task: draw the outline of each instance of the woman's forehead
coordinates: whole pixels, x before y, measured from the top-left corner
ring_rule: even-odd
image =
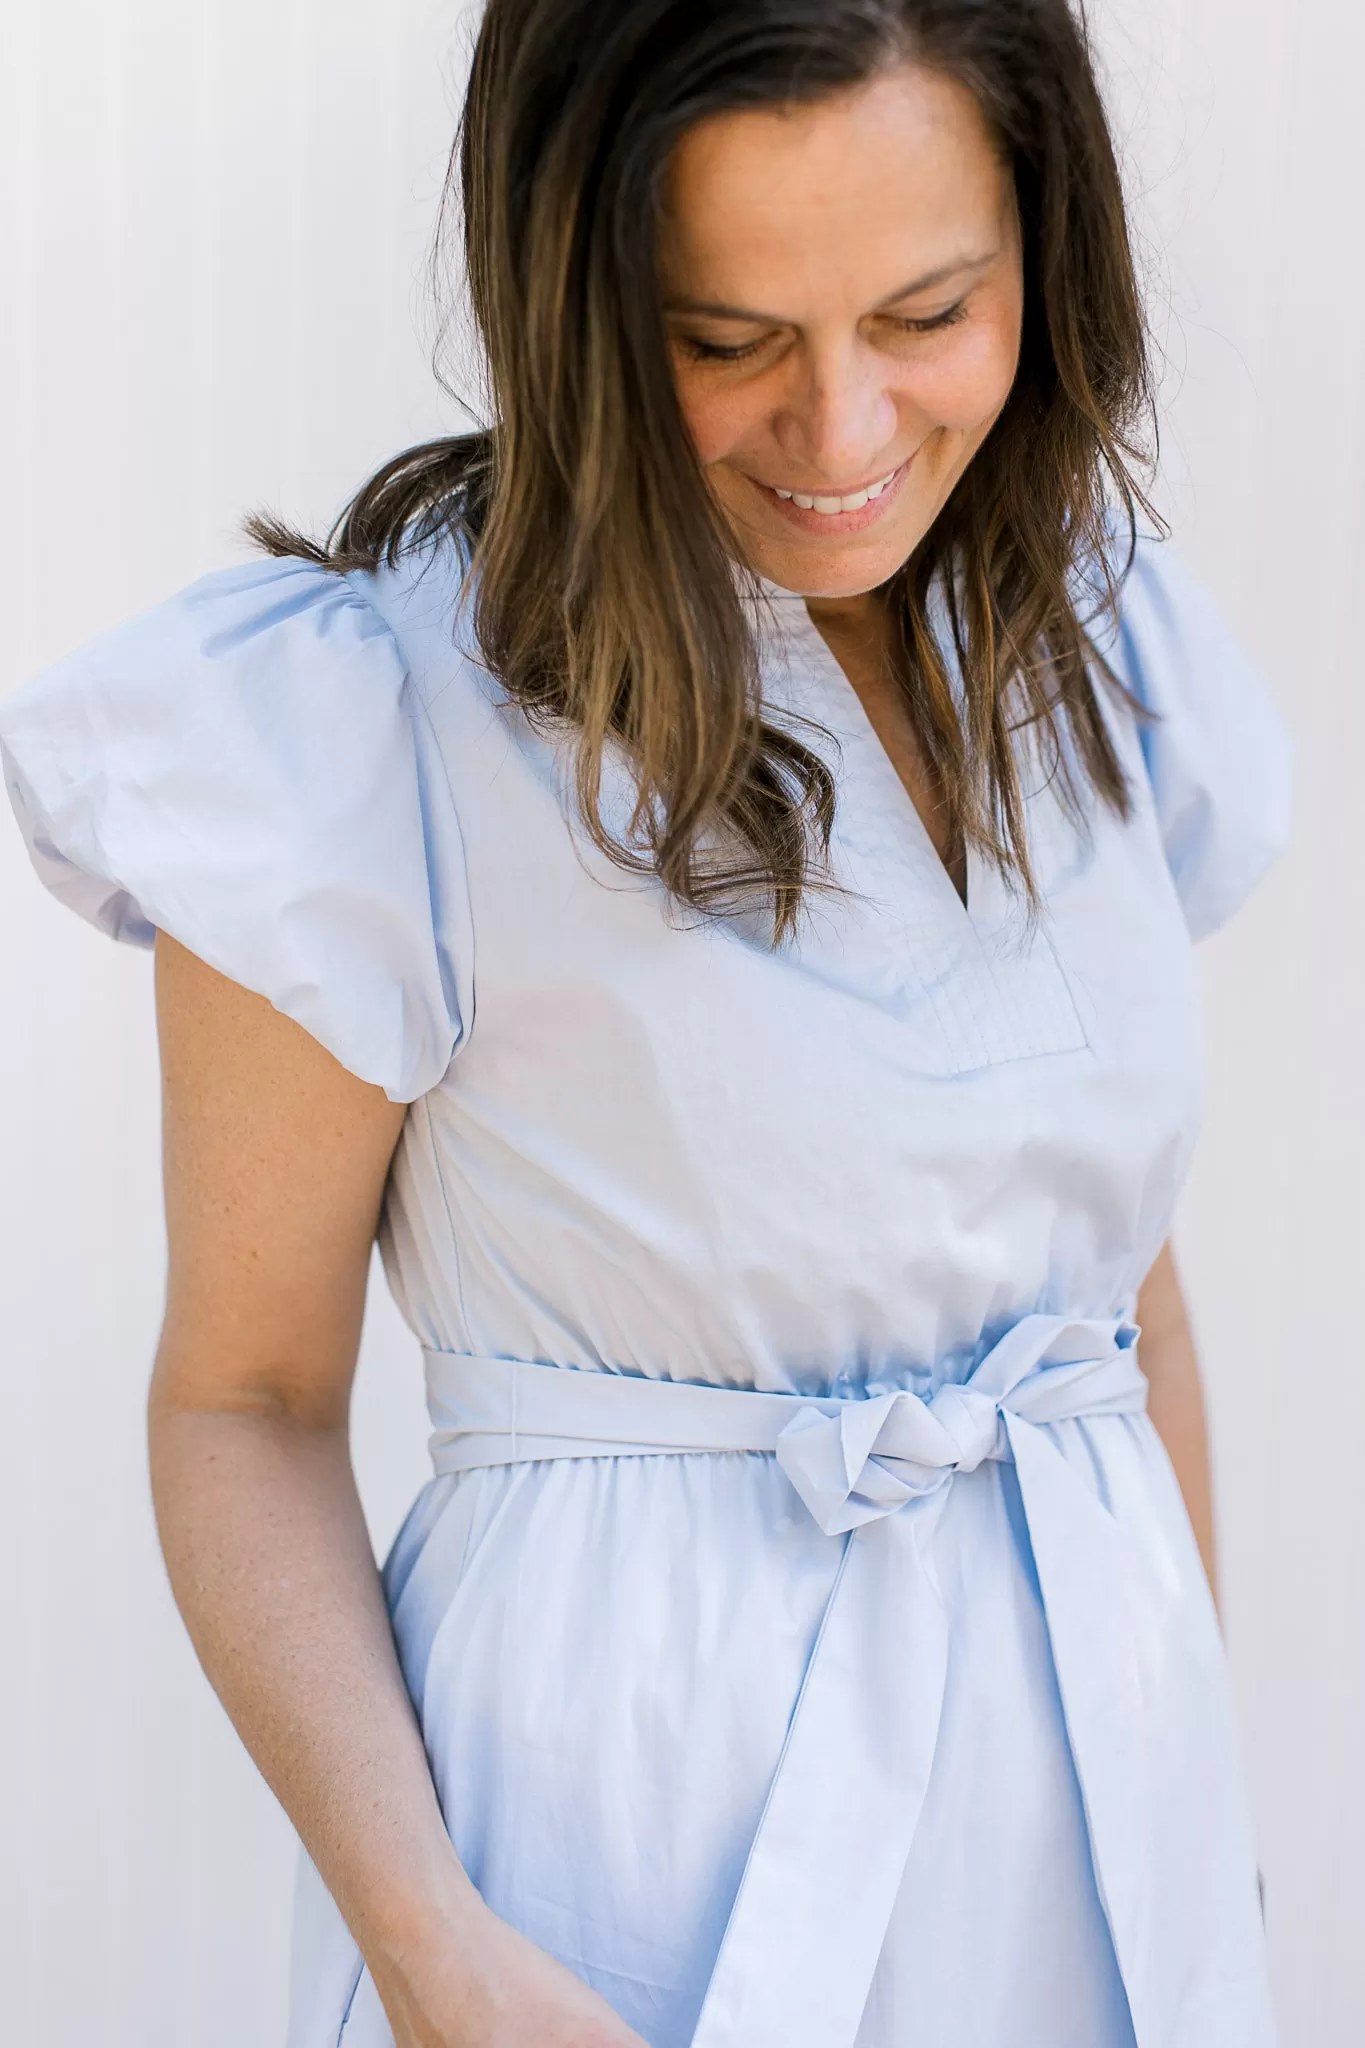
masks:
[[[815,292],[823,300],[843,285],[862,309],[904,293],[906,286],[988,257],[996,249],[1009,182],[984,116],[968,90],[942,73],[903,66],[847,91],[810,103],[729,112],[710,117],[682,137],[670,167],[662,222],[661,265],[667,295],[790,319]]]

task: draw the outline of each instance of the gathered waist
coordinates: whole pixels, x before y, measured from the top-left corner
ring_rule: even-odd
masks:
[[[756,1452],[774,1454],[821,1528],[837,1534],[894,1511],[986,1461],[1013,1457],[1007,1415],[1035,1424],[1142,1410],[1147,1386],[1136,1359],[1136,1326],[1120,1320],[1029,1315],[1011,1327],[962,1382],[949,1381],[927,1396],[894,1387],[849,1398],[762,1392],[430,1350],[424,1352],[434,1468],[439,1474],[550,1459],[692,1453]]]

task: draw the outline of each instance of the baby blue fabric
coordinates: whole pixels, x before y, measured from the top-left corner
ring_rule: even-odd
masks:
[[[426,828],[431,809],[411,722],[420,716],[393,636],[362,591],[306,563],[255,563],[205,579],[153,613],[122,626],[5,707],[12,794],[43,880],[79,913],[118,939],[149,946],[158,927],[292,1016],[354,1071],[402,1100],[414,1099],[441,1078],[461,1033],[455,973],[436,934]]]
[[[1078,828],[1044,763],[1023,757],[1041,915],[973,854],[964,907],[858,701],[797,599],[770,588],[754,612],[771,715],[815,720],[839,783],[831,891],[811,895],[797,938],[774,951],[756,919],[703,920],[604,860],[573,818],[571,747],[509,708],[470,645],[457,556],[443,545],[370,577],[265,561],[217,575],[68,660],[0,708],[6,775],[43,879],[113,935],[144,944],[159,927],[296,1019],[355,1073],[408,1103],[380,1237],[393,1292],[426,1351],[436,1467],[385,1567],[394,1632],[452,1838],[489,1904],[593,1984],[657,2048],[1231,2048],[1273,2042],[1254,1865],[1217,1625],[1173,1474],[1142,1407],[1130,1325],[1139,1284],[1168,1233],[1198,1125],[1202,1075],[1191,937],[1216,928],[1251,890],[1285,835],[1290,770],[1277,717],[1209,603],[1154,543],[1141,544],[1109,655],[1133,700],[1103,696],[1133,797],[1127,820],[1095,804]],[[290,2048],[389,2048],[392,2034],[348,1930],[306,1861],[300,1878]],[[629,816],[629,770],[610,758],[603,797],[611,820]]]
[[[1289,816],[1288,751],[1266,715],[1265,701],[1253,672],[1213,604],[1175,558],[1164,556],[1159,569],[1149,546],[1143,550],[1125,591],[1118,631],[1103,643],[1116,671],[1154,716],[1142,729],[1142,747],[1167,857],[1193,937],[1200,938],[1219,928],[1235,910],[1285,842]]]

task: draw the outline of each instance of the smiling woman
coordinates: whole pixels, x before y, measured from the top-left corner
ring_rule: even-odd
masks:
[[[578,809],[597,847],[629,871],[657,872],[677,898],[715,914],[766,899],[778,936],[788,934],[827,840],[833,799],[825,763],[792,726],[766,718],[750,615],[738,597],[755,576],[818,598],[886,593],[843,624],[841,648],[898,677],[905,757],[937,838],[1033,885],[1014,731],[1029,723],[1065,796],[1091,789],[1122,812],[1126,788],[1092,681],[1106,666],[1084,623],[1104,609],[1144,500],[1133,473],[1149,411],[1145,338],[1116,165],[1082,34],[1065,0],[1017,8],[895,0],[754,0],[746,7],[634,5],[601,22],[584,0],[510,0],[487,14],[451,178],[497,417],[488,433],[408,451],[366,485],[322,549],[268,519],[252,529],[265,547],[351,570],[394,559],[414,534],[454,527],[479,554],[472,606],[480,646],[516,702],[575,729]],[[636,802],[612,823],[599,803],[605,748],[623,742],[636,767]],[[882,492],[831,528],[815,497]]]
[[[172,1583],[206,1669],[303,1838],[290,2048],[1270,2048],[1256,1882],[1217,1634],[1199,1381],[1167,1235],[1198,1121],[1198,1035],[1190,942],[1238,906],[1283,836],[1283,749],[1257,685],[1206,603],[1134,528],[1146,358],[1116,172],[1081,30],[1059,0],[489,0],[453,172],[495,410],[486,432],[406,452],[363,488],[325,544],[255,520],[271,559],[219,573],[68,661],[4,707],[8,779],[41,875],[105,930],[156,947],[171,1272],[150,1410],[153,1488]],[[435,1468],[378,1579],[349,1471],[346,1413],[369,1250],[377,1229],[394,1293],[424,1347]]]
[[[751,569],[799,592],[865,700],[884,710],[878,723],[958,888],[965,889],[962,804],[953,802],[932,751],[922,747],[901,692],[879,687],[892,668],[892,613],[866,596],[891,582],[915,554],[1009,400],[1017,375],[1023,313],[1023,256],[1014,178],[976,97],[958,81],[920,65],[899,65],[824,101],[714,115],[686,132],[672,157],[661,220],[660,268],[680,406],[707,482]]]

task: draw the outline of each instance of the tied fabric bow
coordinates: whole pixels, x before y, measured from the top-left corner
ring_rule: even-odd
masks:
[[[1127,1412],[1144,1404],[1145,1392],[1134,1361],[1135,1325],[1109,1325],[1107,1345],[1097,1347],[1095,1323],[1035,1317],[1016,1324],[984,1358],[966,1382],[946,1382],[927,1400],[905,1389],[893,1389],[862,1399],[841,1402],[832,1414],[827,1407],[804,1406],[779,1433],[775,1457],[819,1527],[829,1535],[849,1532],[943,1490],[955,1473],[970,1473],[988,1459],[1012,1461],[1013,1451],[1006,1413],[1037,1424],[1073,1415]]]
[[[1137,1365],[1133,1324],[1034,1315],[1010,1327],[963,1383],[947,1382],[927,1399],[900,1388],[853,1400],[804,1404],[776,1436],[776,1459],[821,1530],[846,1537],[845,1553],[694,2035],[692,2048],[852,2048],[927,1790],[937,1742],[948,1660],[948,1623],[929,1552],[954,1479],[993,1459],[1015,1465],[1099,1870],[1140,2048],[1157,2048],[1163,2037],[1145,1996],[1146,1883],[1128,1884],[1125,1844],[1136,1838],[1146,1794],[1139,1760],[1140,1684],[1121,1618],[1126,1566],[1106,1510],[1075,1476],[1039,1424],[1142,1410],[1147,1387]],[[781,1973],[762,1962],[778,1927],[787,1932]]]
[[[892,1390],[862,1401],[848,1402],[833,1416],[808,1407],[791,1420],[778,1439],[776,1458],[821,1530],[830,1535],[847,1532],[945,1487],[955,1472],[972,1472],[984,1459],[1009,1457],[1008,1441],[997,1399],[968,1387],[949,1382],[927,1402],[906,1390]]]

